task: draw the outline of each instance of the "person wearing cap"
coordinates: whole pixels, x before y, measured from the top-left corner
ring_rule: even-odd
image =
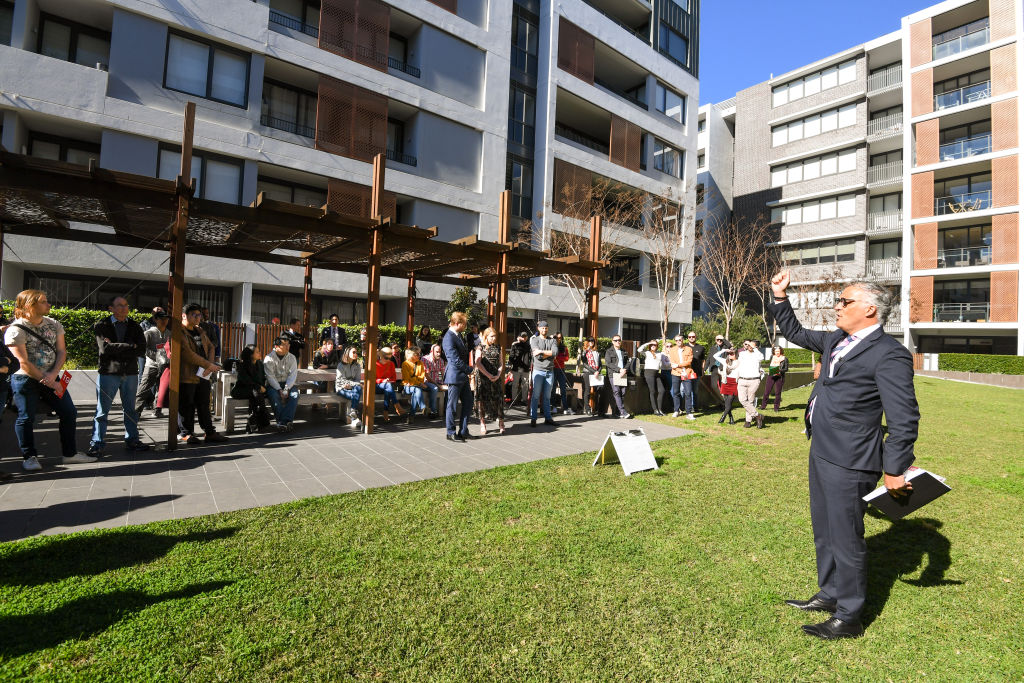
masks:
[[[519,400],[526,409],[529,396],[529,390],[531,379],[531,349],[528,332],[524,331],[519,334],[517,342],[513,342],[509,350],[509,367],[512,372],[511,397],[511,406]]]
[[[536,427],[538,402],[543,406],[544,424],[549,425],[556,425],[551,415],[550,398],[553,386],[554,372],[554,359],[558,351],[558,346],[556,340],[547,336],[548,324],[546,320],[540,320],[537,325],[538,334],[529,341],[530,350],[533,361],[533,368],[531,378],[532,391],[530,401],[531,427]]]
[[[143,410],[153,408],[161,375],[164,369],[170,365],[164,349],[171,336],[169,325],[169,316],[163,309],[158,307],[154,311],[150,319],[151,326],[144,333],[146,347],[145,362],[139,385],[135,403],[136,414],[141,416]],[[162,412],[160,408],[155,408],[153,417],[158,418],[162,417]]]

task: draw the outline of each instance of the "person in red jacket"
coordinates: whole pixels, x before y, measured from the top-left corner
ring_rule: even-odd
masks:
[[[390,411],[393,406],[395,413],[399,418],[403,415],[395,389],[398,384],[395,365],[392,359],[392,348],[384,345],[379,351],[376,363],[376,393],[384,395],[384,403],[385,407],[384,420],[390,421]]]

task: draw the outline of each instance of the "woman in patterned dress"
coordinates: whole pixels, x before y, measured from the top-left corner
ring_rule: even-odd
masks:
[[[499,435],[505,432],[504,419],[504,366],[497,340],[497,331],[493,328],[487,328],[480,336],[483,343],[475,363],[475,397],[480,418],[481,436],[486,434],[486,420],[497,419]]]

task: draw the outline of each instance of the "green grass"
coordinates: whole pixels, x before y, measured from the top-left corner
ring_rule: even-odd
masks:
[[[795,405],[765,432],[718,425],[708,416],[697,423],[698,434],[656,444],[663,469],[626,478],[617,466],[591,468],[588,454],[261,509],[117,530],[40,538],[0,546],[0,679],[229,680],[698,680],[1020,680],[1024,673],[1024,530],[1024,468],[1021,463],[1020,392],[921,378],[916,382],[923,413],[917,463],[947,476],[954,491],[902,522],[867,517],[871,565],[866,637],[826,644],[801,634],[807,616],[780,604],[786,597],[808,597],[817,589],[806,490],[807,446]],[[787,393],[785,403],[804,404],[807,389]]]

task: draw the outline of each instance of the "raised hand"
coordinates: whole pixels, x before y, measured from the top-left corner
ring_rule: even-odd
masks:
[[[780,297],[786,296],[786,290],[790,283],[790,273],[788,269],[781,270],[772,277],[771,284],[772,289],[775,296]]]

